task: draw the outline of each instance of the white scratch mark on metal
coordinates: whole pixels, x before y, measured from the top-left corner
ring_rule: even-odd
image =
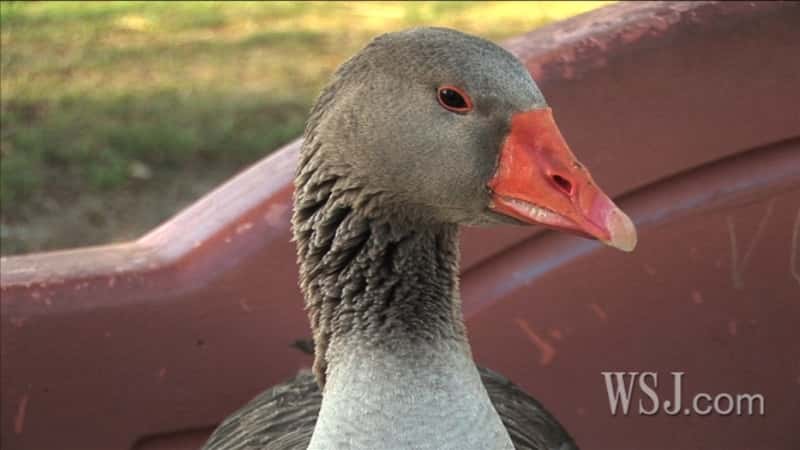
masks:
[[[742,289],[744,286],[743,274],[752,255],[762,238],[768,222],[772,214],[775,202],[775,199],[771,199],[767,205],[766,212],[758,224],[755,235],[748,246],[740,262],[739,253],[734,221],[732,216],[726,217],[731,245],[731,275],[733,286],[737,289]]]
[[[798,209],[794,223],[792,237],[790,261],[790,270],[792,275],[800,286],[800,263],[797,261],[800,260],[800,209]]]

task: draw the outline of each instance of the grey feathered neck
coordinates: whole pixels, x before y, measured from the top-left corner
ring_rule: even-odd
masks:
[[[297,247],[301,287],[312,327],[315,346],[314,372],[320,386],[324,386],[328,347],[336,340],[353,338],[368,345],[384,346],[403,345],[419,340],[464,339],[464,330],[457,290],[458,245],[456,224],[417,224],[414,214],[395,208],[390,193],[369,191],[345,173],[348,168],[327,166],[318,153],[320,142],[313,136],[308,137],[301,153],[301,164],[298,169],[294,201],[293,232]]]

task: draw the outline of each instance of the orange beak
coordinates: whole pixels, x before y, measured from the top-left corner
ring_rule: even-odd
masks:
[[[589,172],[577,161],[556,125],[550,107],[514,114],[511,120],[511,128],[501,150],[498,167],[488,185],[492,193],[490,208],[499,213],[507,215],[526,223],[539,224],[596,239],[624,251],[633,251],[637,241],[636,230],[632,222],[593,181]]]

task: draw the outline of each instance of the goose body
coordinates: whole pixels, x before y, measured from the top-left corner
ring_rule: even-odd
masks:
[[[628,251],[635,245],[635,230],[627,217],[600,191],[563,141],[543,97],[523,66],[509,53],[490,42],[452,30],[421,28],[381,36],[340,67],[315,104],[306,128],[295,181],[293,232],[297,246],[300,280],[314,336],[314,369],[265,392],[223,422],[207,442],[206,449],[538,449],[567,450],[577,448],[563,427],[542,406],[503,377],[474,365],[465,329],[458,289],[458,225],[489,225],[497,223],[537,223],[586,235]]]
[[[239,410],[229,416],[221,423],[208,442],[206,448],[219,450],[263,449],[268,450],[299,450],[308,448],[322,401],[322,394],[312,372],[306,369],[290,380],[266,390]],[[523,450],[577,450],[575,443],[553,416],[536,400],[524,392],[503,376],[486,368],[478,368],[480,376],[492,402],[509,434],[515,449]],[[458,447],[458,440],[451,442],[451,447]]]

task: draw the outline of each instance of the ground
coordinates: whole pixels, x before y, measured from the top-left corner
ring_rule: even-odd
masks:
[[[602,5],[595,2],[450,2],[432,3],[188,2],[1,2],[0,7],[1,60],[0,109],[2,124],[0,135],[0,242],[4,255],[122,241],[138,237],[238,171],[299,135],[313,99],[333,69],[378,33],[420,25],[449,26],[497,41]]]

